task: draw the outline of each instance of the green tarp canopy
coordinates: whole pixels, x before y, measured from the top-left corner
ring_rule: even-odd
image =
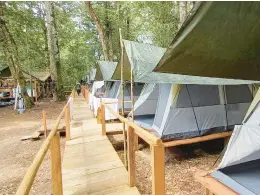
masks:
[[[245,2],[241,1],[237,2],[226,2],[201,2],[197,4],[192,11],[191,15],[185,22],[175,37],[155,69],[156,72],[201,76],[250,80],[260,80],[260,2]]]
[[[11,77],[11,75],[12,77],[11,72],[8,66],[1,66],[0,69],[0,78]]]
[[[39,72],[34,71],[30,72],[31,73],[23,71],[23,73],[26,79],[30,79],[31,76],[35,79],[43,82],[47,80],[51,75],[49,71],[37,71]]]
[[[26,79],[30,79],[31,75],[32,77],[33,78],[43,82],[47,80],[50,76],[50,72],[48,71],[33,71],[29,72],[31,71],[22,70],[23,74],[25,78]],[[3,67],[0,67],[0,78],[2,78],[11,77],[12,75],[9,67],[7,66]]]
[[[226,85],[249,84],[254,83],[257,81],[244,80],[226,79],[195,76],[184,75],[153,72],[153,70],[156,66],[164,54],[167,49],[158,47],[148,44],[139,43],[131,41],[123,40],[124,49],[123,58],[124,71],[123,72],[124,76],[124,80],[130,80],[130,74],[131,68],[133,72],[134,82],[149,83],[158,83],[193,84],[197,84],[220,85]],[[121,80],[121,68],[119,62],[114,73],[112,79],[117,80]]]
[[[102,61],[98,61],[98,65],[97,70],[99,71],[97,71],[99,75],[97,76],[101,77],[99,79],[106,81],[110,81],[112,77],[112,75],[113,75],[117,65],[117,62]]]

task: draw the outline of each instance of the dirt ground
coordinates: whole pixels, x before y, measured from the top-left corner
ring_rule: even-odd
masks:
[[[29,140],[25,141],[20,140],[22,136],[30,135],[37,130],[42,124],[42,110],[45,109],[47,116],[47,120],[49,119],[56,120],[65,103],[56,103],[50,100],[46,100],[41,101],[33,108],[27,111],[23,114],[18,114],[13,110],[13,106],[5,107],[0,107],[0,178],[0,195],[15,194],[16,191],[25,174],[27,169],[32,162],[34,157],[44,140],[44,137],[36,141]],[[48,152],[39,170],[35,180],[30,194],[51,194],[51,175],[50,154]],[[65,139],[61,137],[61,142],[62,154],[64,149]]]
[[[205,189],[201,185],[201,184],[195,181],[194,177],[195,173],[199,170],[204,170],[206,171],[211,170],[219,164],[218,158],[223,148],[223,140],[216,140],[208,142],[180,147],[166,149],[165,156],[165,169],[166,195],[202,195],[205,193]],[[152,187],[151,172],[150,150],[149,146],[143,145],[141,150],[136,152],[136,185],[138,189],[142,195],[150,195]],[[117,151],[118,154],[122,161],[124,161],[124,155],[122,141],[121,143],[117,142],[110,135],[109,139]]]
[[[62,109],[65,103],[55,103],[49,100],[45,100],[40,102],[32,109],[21,115],[15,113],[11,107],[0,108],[0,191],[0,195],[15,194],[16,191],[27,169],[31,163],[36,153],[44,140],[43,136],[39,141],[33,141],[29,140],[25,141],[20,140],[22,136],[30,135],[35,131],[39,129],[42,124],[42,110],[44,109],[47,114],[47,119],[55,120]],[[168,149],[166,151],[165,159],[166,163],[165,172],[167,195],[202,195],[205,191],[203,187],[193,179],[194,173],[198,170],[207,170],[212,169],[215,162],[218,158],[222,147],[214,147],[224,144],[217,142],[209,142],[207,143],[191,145],[183,147]],[[142,144],[142,148],[136,154],[136,184],[142,195],[151,195],[151,177],[150,154],[150,148]],[[51,195],[51,177],[50,154],[48,152],[39,170],[35,180],[30,194],[43,195],[41,194]],[[114,142],[110,135],[110,140],[115,147],[121,159],[123,159],[123,144]],[[65,139],[61,138],[62,155],[64,149]]]

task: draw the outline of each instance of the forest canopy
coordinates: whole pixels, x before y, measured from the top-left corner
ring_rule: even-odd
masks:
[[[109,1],[103,2],[77,2],[53,2],[53,15],[55,15],[54,21],[57,35],[57,45],[59,49],[59,57],[60,71],[64,85],[72,85],[86,74],[94,66],[97,60],[101,60],[118,61],[120,55],[119,28],[122,28],[122,37],[125,39],[151,44],[162,47],[168,47],[184,18],[193,6],[193,2],[130,2],[132,1],[118,2]],[[46,2],[28,1],[26,2],[5,2],[3,8],[3,13],[2,18],[5,22],[6,26],[16,45],[20,68],[28,72],[33,71],[45,71],[50,69],[50,60],[48,46],[46,10]],[[7,66],[8,61],[5,55],[3,43],[0,49],[0,67]]]

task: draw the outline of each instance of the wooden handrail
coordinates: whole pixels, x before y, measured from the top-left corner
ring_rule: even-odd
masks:
[[[195,143],[207,141],[216,139],[225,138],[231,136],[232,132],[233,131],[227,131],[229,132],[224,132],[212,134],[203,136],[197,137],[181,140],[177,140],[166,142],[164,142],[164,146],[166,147],[170,147],[184,145]]]
[[[106,135],[105,114],[105,108],[107,108],[114,116],[118,117],[121,122],[128,124],[127,140],[128,138],[128,154],[127,152],[128,160],[128,175],[129,181],[128,181],[130,186],[134,186],[135,184],[135,135],[137,135],[149,144],[151,149],[151,155],[152,177],[152,195],[161,195],[165,194],[165,172],[164,155],[165,149],[162,140],[129,120],[123,117],[118,113],[114,111],[105,103],[101,103],[102,117],[102,135]]]
[[[29,194],[31,188],[36,175],[39,168],[50,146],[51,141],[58,131],[59,124],[63,115],[64,114],[67,107],[72,100],[72,98],[69,98],[68,102],[66,104],[63,108],[56,121],[55,125],[41,146],[34,159],[32,163],[28,169],[22,181],[17,190],[16,195],[22,195]],[[71,95],[73,98],[74,93],[73,92],[73,90]]]
[[[103,104],[114,116],[118,117],[120,121],[126,123],[126,124],[134,129],[136,134],[149,144],[152,145],[158,145],[162,144],[162,140],[159,138],[148,132],[144,129],[127,119],[123,117],[118,113],[117,113],[107,105],[105,105],[107,104],[102,102],[101,104]]]

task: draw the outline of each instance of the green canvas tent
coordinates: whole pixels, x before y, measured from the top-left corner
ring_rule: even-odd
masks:
[[[260,80],[260,24],[259,20],[260,16],[260,2],[251,2],[236,1],[232,2],[198,2],[192,11],[191,15],[185,22],[175,37],[155,69],[156,72],[212,77],[223,78],[241,79],[246,80]]]
[[[26,70],[22,70],[23,74],[25,78],[26,79],[30,79],[31,76],[35,79],[43,82],[47,80],[50,76],[50,72],[48,71],[31,71],[31,72]],[[0,67],[0,78],[2,78],[11,77],[12,75],[9,67],[7,66],[3,66],[5,67]]]
[[[4,66],[0,67],[0,78],[11,77],[11,75],[12,77],[11,72],[8,66]]]
[[[47,80],[51,75],[49,71],[41,71],[35,72],[37,71],[31,71],[30,73],[26,71],[23,71],[23,73],[25,77],[25,79],[30,79],[31,75],[32,77],[32,78],[43,82]]]
[[[110,81],[117,65],[117,62],[102,61],[98,61],[98,64],[97,69],[98,75],[101,79],[102,80],[106,81]]]
[[[247,84],[256,83],[256,81],[246,80],[230,79],[214,78],[208,77],[194,76],[175,74],[161,73],[157,72],[153,72],[153,70],[156,66],[164,54],[167,49],[158,47],[148,44],[133,42],[134,41],[123,40],[124,51],[123,56],[124,71],[123,72],[124,76],[124,80],[130,80],[131,68],[133,72],[134,82],[147,83],[161,83],[184,84],[202,84],[207,85],[230,85]],[[115,80],[120,80],[121,76],[121,70],[120,63],[118,63],[114,74],[111,78]]]

